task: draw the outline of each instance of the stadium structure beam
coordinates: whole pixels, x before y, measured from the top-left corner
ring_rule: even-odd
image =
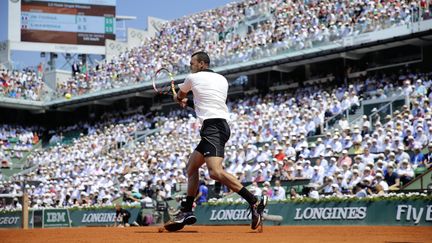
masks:
[[[365,54],[361,54],[352,52],[344,52],[346,53],[342,53],[339,55],[343,58],[353,60],[360,60],[364,55]]]
[[[113,102],[112,101],[96,100],[92,100],[94,101],[90,101],[79,103],[77,103],[65,106],[61,106],[56,108],[57,111],[65,111],[69,112],[74,110],[76,108],[84,106],[94,105],[98,105],[107,106],[112,105]]]
[[[274,66],[272,69],[272,70],[281,72],[285,73],[289,73],[293,71],[296,68],[292,66],[282,65],[277,65],[279,66]]]
[[[37,111],[43,109],[43,107],[41,106],[36,106],[23,104],[19,104],[1,103],[0,101],[0,107],[15,109],[28,110],[33,111]]]
[[[340,58],[340,54],[338,53],[336,54],[330,54],[323,56],[319,56],[308,58],[304,58],[298,61],[294,62],[290,62],[285,65],[287,68],[288,66],[293,68],[304,65],[309,64],[315,63],[323,61],[326,61],[334,59]]]
[[[391,43],[386,43],[379,45],[374,46],[370,46],[351,51],[357,54],[363,54],[381,50],[388,49],[405,45],[409,45],[412,44],[412,39],[410,40],[404,40]]]
[[[154,93],[153,90],[150,90],[146,92],[136,92],[134,95],[134,97],[146,98],[150,98],[154,97]]]
[[[267,67],[253,69],[246,71],[235,73],[224,74],[224,76],[228,78],[228,79],[232,78],[236,78],[243,75],[250,75],[263,72],[269,71],[273,70],[273,67],[271,66]]]
[[[46,113],[46,110],[45,109],[41,109],[39,110],[35,110],[29,111],[33,114],[42,114]]]
[[[15,109],[34,110],[40,110],[44,109],[44,105],[43,102],[39,101],[31,101],[22,99],[18,99],[5,97],[0,97],[0,107],[11,108]]]
[[[410,44],[416,46],[427,46],[432,45],[432,39],[428,39],[420,37],[421,38],[418,38],[412,41]]]
[[[98,105],[107,106],[112,105],[113,101],[105,100],[96,100],[94,101],[90,104]]]
[[[71,106],[66,106],[68,107],[59,107],[55,109],[56,111],[65,112],[71,112],[73,111],[75,107]]]
[[[147,90],[138,92],[131,93],[123,95],[115,96],[102,99],[99,101],[107,101],[111,102],[122,99],[138,97],[141,98],[152,98],[154,95],[154,91],[152,88],[151,90]]]

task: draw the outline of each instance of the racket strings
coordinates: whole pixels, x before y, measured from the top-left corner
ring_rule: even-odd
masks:
[[[161,69],[160,71],[159,69],[154,77],[153,85],[156,92],[161,95],[173,95],[172,84],[173,76],[169,71],[165,69]],[[164,80],[166,81],[161,81]]]
[[[171,83],[167,83],[169,84],[164,84],[159,87],[158,88],[159,94],[165,95],[169,95],[173,94],[172,91],[171,87]]]

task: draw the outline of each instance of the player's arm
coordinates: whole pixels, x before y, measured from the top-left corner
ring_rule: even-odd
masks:
[[[184,108],[188,105],[187,104],[188,99],[186,97],[187,95],[188,94],[180,89],[177,93],[178,94],[174,94],[174,101],[178,103],[182,108]]]
[[[176,97],[175,97],[177,102],[182,102],[184,98],[185,99],[187,97],[187,93],[183,91],[180,89],[179,89],[177,93]]]
[[[182,84],[179,84],[179,89],[177,93],[177,94],[174,95],[174,101],[178,103],[182,108],[185,108],[187,105],[187,94],[191,91],[192,87],[192,81],[190,77],[188,76]]]

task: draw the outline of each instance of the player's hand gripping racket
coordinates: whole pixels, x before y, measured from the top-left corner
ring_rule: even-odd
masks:
[[[172,96],[176,95],[176,92],[174,82],[174,78],[170,71],[166,68],[162,68],[158,70],[155,73],[152,81],[153,83],[153,87],[156,93],[160,95],[172,95]]]

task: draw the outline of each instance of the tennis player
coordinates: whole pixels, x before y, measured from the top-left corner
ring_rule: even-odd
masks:
[[[210,59],[207,53],[203,52],[196,52],[191,57],[190,65],[191,71],[183,83],[179,85],[179,90],[173,99],[183,107],[187,106],[187,94],[192,90],[194,107],[197,116],[202,123],[200,132],[201,140],[191,155],[188,162],[187,168],[188,184],[186,201],[182,206],[180,213],[174,218],[173,222],[179,225],[180,230],[185,225],[195,224],[196,218],[192,211],[192,207],[199,185],[199,169],[205,162],[211,178],[224,184],[232,190],[237,193],[248,202],[250,206],[252,219],[251,228],[256,229],[261,223],[263,212],[268,200],[266,196],[258,199],[250,192],[232,175],[223,170],[224,147],[230,136],[230,129],[227,121],[229,117],[228,110],[226,103],[228,88],[228,83],[225,77],[216,73],[209,69]]]

